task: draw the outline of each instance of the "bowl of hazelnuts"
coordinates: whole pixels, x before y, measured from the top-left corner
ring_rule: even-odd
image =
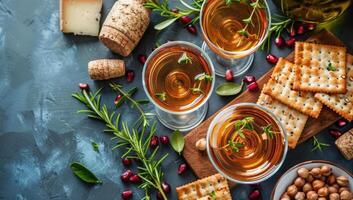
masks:
[[[272,191],[271,200],[353,200],[353,176],[350,172],[335,164],[327,161],[317,160],[312,161],[307,161],[299,164],[293,167],[283,174],[280,178]]]

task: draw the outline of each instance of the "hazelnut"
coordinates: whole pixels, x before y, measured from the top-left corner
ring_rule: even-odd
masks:
[[[307,182],[311,183],[314,179],[313,175],[309,174],[307,178],[306,179]]]
[[[343,186],[348,186],[348,184],[349,182],[347,177],[343,176],[340,176],[336,178],[336,183],[337,181],[338,185]]]
[[[293,197],[297,194],[298,190],[298,188],[294,185],[292,185],[288,187],[287,190],[287,194],[292,197]]]
[[[295,195],[294,199],[297,200],[305,200],[305,193],[303,192],[299,192]]]
[[[336,182],[335,184],[331,185],[337,189],[341,188],[340,187]]]
[[[333,193],[329,195],[329,200],[339,200],[340,199],[340,195],[337,193]]]
[[[318,192],[317,192],[320,197],[324,197],[328,196],[329,192],[328,188],[327,187],[323,187],[319,189]]]
[[[340,199],[343,200],[352,200],[353,198],[353,194],[350,192],[346,190],[345,190],[341,192],[340,195]]]
[[[287,194],[287,192],[283,193],[280,199],[281,200],[291,200],[290,196]]]
[[[306,195],[307,199],[310,200],[317,200],[318,198],[318,194],[314,191],[309,191]]]
[[[326,198],[324,197],[319,197],[318,200],[326,200]]]
[[[305,179],[306,178],[307,178],[309,174],[309,170],[305,168],[300,168],[300,170],[299,168],[297,172],[300,177]]]
[[[312,185],[309,183],[305,183],[302,189],[304,193],[306,193],[313,190]]]
[[[328,178],[326,180],[326,181],[329,185],[333,185],[336,181],[336,179],[334,175],[332,175],[328,176]]]
[[[196,147],[199,151],[203,151],[206,150],[206,139],[204,138],[202,138],[198,140],[195,145]]]
[[[348,191],[350,190],[346,187],[341,187],[340,189],[339,187],[338,193],[340,193],[344,191]]]
[[[324,176],[329,176],[331,174],[332,170],[332,168],[326,165],[323,165],[320,169],[320,173]]]
[[[337,193],[338,191],[339,190],[335,187],[332,186],[328,187],[329,194],[330,193]]]
[[[320,178],[321,176],[320,168],[313,168],[312,170],[311,168],[310,175],[311,173],[314,177],[315,178]]]
[[[322,180],[315,180],[312,182],[312,186],[315,191],[316,191],[323,187],[325,184]]]
[[[326,176],[322,176],[319,178],[318,179],[323,181],[326,182],[327,177]]]
[[[300,188],[305,184],[305,180],[303,178],[299,177],[297,177],[294,182],[294,185],[298,187],[299,188]]]

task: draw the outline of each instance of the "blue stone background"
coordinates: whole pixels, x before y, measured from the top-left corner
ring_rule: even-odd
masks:
[[[94,89],[107,85],[108,82],[94,82],[89,79],[87,72],[87,62],[93,59],[104,58],[122,58],[112,53],[94,37],[76,36],[61,33],[59,29],[59,1],[47,0],[0,0],[0,195],[0,199],[107,199],[120,199],[121,192],[131,187],[134,191],[134,199],[141,199],[143,194],[135,185],[121,183],[119,176],[126,169],[119,160],[123,150],[111,150],[113,145],[110,135],[102,132],[104,125],[76,112],[82,105],[71,97],[71,93],[78,90],[78,82],[87,82]],[[136,60],[139,54],[149,54],[157,41],[163,43],[169,40],[185,40],[201,46],[202,41],[200,33],[196,36],[190,34],[177,23],[158,34],[152,27],[161,19],[157,16],[153,16],[151,25],[130,57],[124,58],[127,68],[134,69],[137,75],[133,83],[127,84],[124,79],[116,80],[128,88],[136,85],[139,89],[136,98],[145,98],[141,81],[142,65]],[[283,172],[295,164],[306,160],[317,159],[330,160],[353,172],[353,161],[345,160],[334,145],[334,140],[328,135],[328,128],[318,135],[319,139],[332,145],[323,152],[311,152],[312,141],[305,142],[289,153],[283,167],[275,176],[260,184],[263,199],[269,199],[271,191],[276,181]],[[168,147],[162,146],[162,151],[171,154],[163,164],[166,179],[171,185],[173,190],[169,197],[176,200],[175,187],[192,181],[196,178],[191,170],[182,175],[177,175],[177,166],[184,160]],[[353,10],[352,6],[344,15],[335,21],[324,25],[328,29],[338,36],[353,51],[352,26]],[[74,161],[82,162],[104,181],[102,185],[92,186],[84,184],[74,176],[69,168],[69,164]],[[248,73],[259,77],[272,67],[265,60],[266,52],[258,51],[252,67]],[[213,93],[208,113],[209,117],[233,98],[222,98]],[[246,199],[251,186],[240,185],[232,190],[234,199]],[[103,102],[113,109],[113,101],[116,94],[107,87],[103,91]],[[119,110],[126,120],[132,122],[137,116],[135,111],[125,106]],[[103,20],[114,2],[113,0],[104,0]],[[271,51],[277,55],[286,55],[291,49],[278,50],[275,46]],[[169,134],[172,132],[159,124],[158,135]],[[98,142],[100,154],[92,150],[91,141]],[[225,81],[221,78],[217,77],[216,86]],[[340,131],[345,131],[352,127],[351,123]],[[150,104],[145,110],[154,110]],[[276,10],[271,1],[272,12]],[[173,5],[178,1],[172,0]],[[313,33],[308,33],[304,38]]]

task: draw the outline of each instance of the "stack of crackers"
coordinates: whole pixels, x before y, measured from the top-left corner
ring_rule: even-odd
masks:
[[[309,116],[317,119],[324,104],[349,121],[353,120],[353,56],[346,53],[346,47],[317,44],[305,42],[296,42],[295,47],[295,64],[283,58],[280,58],[274,69],[270,79],[264,86],[257,103],[272,110],[281,122],[286,130],[288,135],[288,143],[290,148],[295,148]]]

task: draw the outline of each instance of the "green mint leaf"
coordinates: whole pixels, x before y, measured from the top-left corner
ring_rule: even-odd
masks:
[[[184,136],[183,135],[179,130],[174,131],[171,135],[171,145],[175,151],[179,154],[183,151],[185,142],[184,140]]]
[[[330,71],[338,71],[338,69],[334,66],[333,65],[330,61],[327,67],[327,70]]]
[[[192,58],[189,57],[185,51],[178,60],[177,62],[180,64],[192,64]]]
[[[160,93],[156,93],[155,96],[162,101],[165,101],[166,99],[166,93],[164,92]]]
[[[220,85],[216,88],[216,93],[220,96],[230,96],[239,94],[242,90],[243,84],[243,82],[240,84],[229,82],[227,82]]]
[[[176,21],[178,18],[170,18],[172,19],[168,19],[164,21],[163,21],[156,25],[154,27],[155,30],[161,30],[167,27]]]
[[[99,146],[95,141],[91,141],[91,143],[93,150],[99,153]]]
[[[242,29],[238,31],[239,34],[245,37],[249,37],[249,32],[244,29]]]
[[[102,181],[97,178],[95,174],[94,174],[82,164],[78,162],[74,162],[70,164],[70,167],[74,174],[81,180],[87,183],[96,184],[102,183]]]

